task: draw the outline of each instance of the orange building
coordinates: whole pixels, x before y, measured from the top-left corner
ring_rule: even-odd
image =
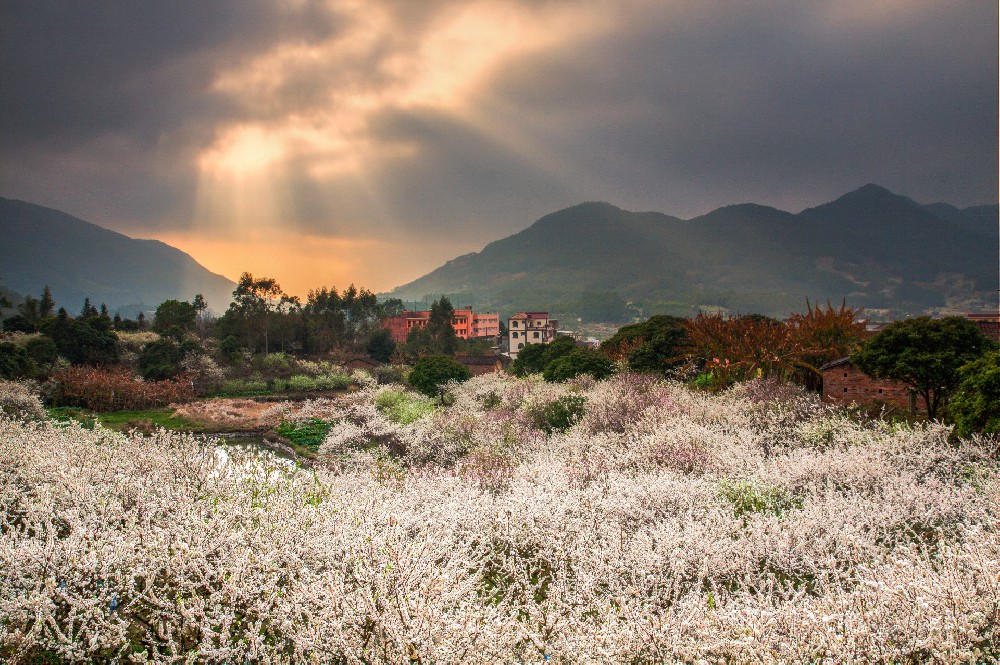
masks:
[[[465,339],[496,337],[500,334],[498,314],[476,313],[470,309],[454,310],[452,324],[457,337]],[[398,343],[405,343],[410,332],[414,328],[422,328],[426,326],[430,317],[430,311],[404,311],[399,316],[386,319],[383,326],[390,331],[394,340]]]

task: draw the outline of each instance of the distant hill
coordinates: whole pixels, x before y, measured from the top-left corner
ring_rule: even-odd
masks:
[[[922,205],[875,185],[867,185],[828,203],[795,214],[756,204],[729,205],[688,221],[655,212],[629,212],[603,202],[585,203],[547,215],[519,233],[487,245],[481,252],[458,257],[423,277],[393,290],[389,295],[411,301],[446,293],[456,302],[508,312],[523,308],[551,310],[564,316],[598,319],[599,311],[617,310],[616,321],[635,314],[673,313],[682,315],[719,307],[735,312],[759,312],[779,317],[804,309],[807,298],[814,302],[830,300],[883,311],[886,316],[996,308],[1000,230],[997,205],[960,209],[942,203]]]
[[[150,308],[167,299],[191,300],[197,292],[203,294],[211,309],[220,312],[228,307],[235,284],[223,276],[210,272],[187,254],[160,241],[133,239],[56,210],[25,202],[0,197],[0,284],[13,291],[38,297],[44,285],[48,284],[58,305],[76,313],[87,296],[96,305],[104,302],[113,310],[119,307],[143,303]]]

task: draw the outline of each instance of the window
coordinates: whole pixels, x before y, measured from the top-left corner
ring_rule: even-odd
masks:
[[[843,390],[844,393],[848,392],[848,388],[846,386]]]
[[[539,333],[538,332],[534,332],[533,334],[533,338],[536,339],[540,338],[539,337]]]
[[[883,393],[883,389],[880,388],[878,391],[879,394],[882,394]]]

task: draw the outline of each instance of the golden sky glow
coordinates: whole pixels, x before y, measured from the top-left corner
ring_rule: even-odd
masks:
[[[206,266],[233,279],[245,270],[274,277],[296,294],[323,285],[350,284],[383,291],[415,279],[457,256],[519,231],[546,214],[590,199],[690,218],[733,203],[756,202],[795,212],[872,181],[919,201],[971,206],[997,200],[997,7],[986,0],[758,0],[628,0],[248,0],[195,3],[148,0],[98,10],[84,3],[0,3],[5,42],[0,69],[0,196],[40,203],[134,237],[158,238],[184,249]]]
[[[386,289],[420,275],[431,264],[480,247],[482,242],[423,243],[412,238],[391,248],[387,242],[291,233],[287,221],[295,215],[293,195],[286,186],[291,175],[306,177],[322,188],[329,181],[346,182],[366,199],[369,217],[348,220],[355,233],[371,222],[405,228],[407,220],[380,216],[378,167],[387,160],[420,162],[416,144],[372,137],[368,126],[379,114],[394,109],[425,108],[465,119],[485,134],[501,138],[507,134],[502,128],[492,129],[475,108],[478,89],[509,58],[550,48],[606,25],[607,16],[564,5],[535,9],[495,0],[465,4],[444,13],[420,34],[407,34],[388,10],[373,3],[334,2],[350,27],[319,44],[281,44],[217,75],[213,89],[260,117],[216,128],[215,140],[197,155],[199,184],[191,233],[185,236],[160,234],[158,238],[187,250],[203,264],[232,278],[258,264],[258,271],[279,276],[296,294],[320,285],[319,274],[341,285],[352,280],[375,289]],[[373,51],[389,49],[375,78],[353,77],[343,63],[370,58]],[[309,80],[311,103],[281,112],[289,81]],[[515,134],[506,142],[509,149],[532,159],[531,148]],[[339,208],[335,195],[331,195],[330,208]],[[219,232],[228,233],[232,239],[217,240]]]
[[[407,242],[410,252],[398,252],[399,243],[362,238],[356,239],[307,236],[275,230],[264,232],[254,231],[231,238],[206,236],[180,232],[159,234],[158,239],[186,252],[209,270],[236,280],[244,270],[255,275],[276,277],[284,291],[304,299],[308,291],[322,287],[334,287],[341,290],[352,284],[372,290],[388,290],[423,273],[427,260],[441,264],[464,251],[461,245],[445,242]],[[386,256],[392,254],[392,261],[386,261]]]

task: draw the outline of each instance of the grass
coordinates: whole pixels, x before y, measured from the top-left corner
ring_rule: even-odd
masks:
[[[194,421],[181,417],[175,417],[172,409],[166,408],[109,412],[99,413],[76,407],[54,407],[47,409],[49,416],[57,421],[66,422],[73,420],[79,421],[85,425],[92,425],[96,422],[100,422],[106,428],[121,431],[126,431],[133,428],[137,421],[147,421],[155,427],[162,427],[169,430],[182,431],[203,431],[204,426]]]
[[[294,446],[304,448],[312,452],[316,452],[330,430],[335,425],[337,421],[325,421],[317,418],[313,418],[307,421],[301,422],[283,421],[278,427],[276,432],[290,441]]]

